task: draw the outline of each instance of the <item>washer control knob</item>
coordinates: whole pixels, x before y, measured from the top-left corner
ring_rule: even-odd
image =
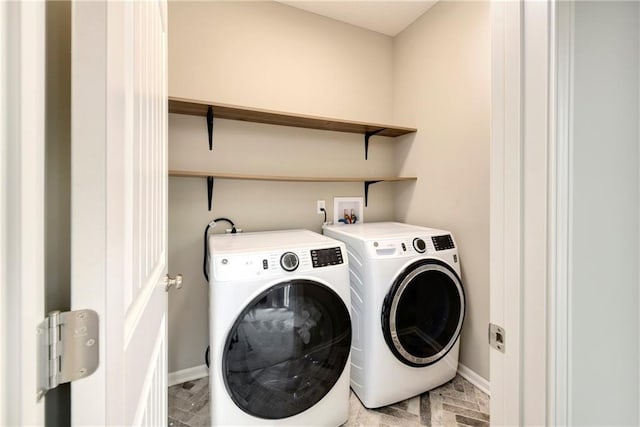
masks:
[[[280,264],[283,269],[290,272],[296,270],[299,265],[299,258],[295,253],[291,252],[286,252],[281,256],[280,260]]]
[[[416,251],[420,253],[424,253],[426,249],[426,244],[423,239],[419,238],[415,238],[413,241],[413,246]]]

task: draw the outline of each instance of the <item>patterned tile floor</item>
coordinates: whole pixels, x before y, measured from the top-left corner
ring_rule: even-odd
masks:
[[[366,409],[352,391],[351,395],[350,416],[344,427],[361,426],[440,426],[489,426],[489,397],[462,377],[456,376],[453,380],[434,390],[390,406],[374,409]],[[169,388],[169,427],[201,427],[210,425],[208,378],[204,378],[176,385]]]

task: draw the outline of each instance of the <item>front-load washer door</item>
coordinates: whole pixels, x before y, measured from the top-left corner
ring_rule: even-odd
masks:
[[[408,266],[398,277],[384,300],[382,312],[382,328],[385,339],[394,356],[404,364],[415,367],[427,366],[436,362],[445,356],[455,343],[459,336],[465,313],[465,298],[461,280],[454,270],[444,262],[433,259],[423,259]]]
[[[249,303],[237,318],[227,337],[222,362],[223,376],[228,393],[237,406],[250,415],[264,419],[279,419],[299,414],[319,402],[333,387],[345,369],[351,346],[351,326],[348,308],[337,294],[325,285],[310,280],[292,280],[272,286]]]

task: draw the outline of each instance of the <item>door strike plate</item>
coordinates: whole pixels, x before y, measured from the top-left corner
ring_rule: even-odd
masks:
[[[505,330],[501,327],[490,322],[489,327],[489,343],[491,347],[505,354],[506,341],[506,337]]]

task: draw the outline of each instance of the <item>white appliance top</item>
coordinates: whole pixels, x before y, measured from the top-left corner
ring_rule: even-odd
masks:
[[[391,238],[392,237],[403,237],[408,235],[421,234],[433,235],[442,234],[448,234],[448,231],[418,226],[394,222],[375,222],[371,223],[366,223],[346,225],[329,225],[324,227],[330,230],[334,233],[361,239],[362,240]]]
[[[294,274],[315,274],[320,268],[324,271],[339,269],[344,269],[346,278],[348,278],[348,262],[343,243],[328,237],[306,230],[284,230],[279,231],[230,234],[218,234],[209,236],[210,270],[210,283],[216,283],[247,280],[266,279]]]
[[[307,230],[287,230],[230,234],[217,234],[209,236],[209,248],[211,253],[223,253],[228,254],[248,252],[280,251],[295,248],[317,248],[329,246],[335,246],[339,243],[326,236]]]

